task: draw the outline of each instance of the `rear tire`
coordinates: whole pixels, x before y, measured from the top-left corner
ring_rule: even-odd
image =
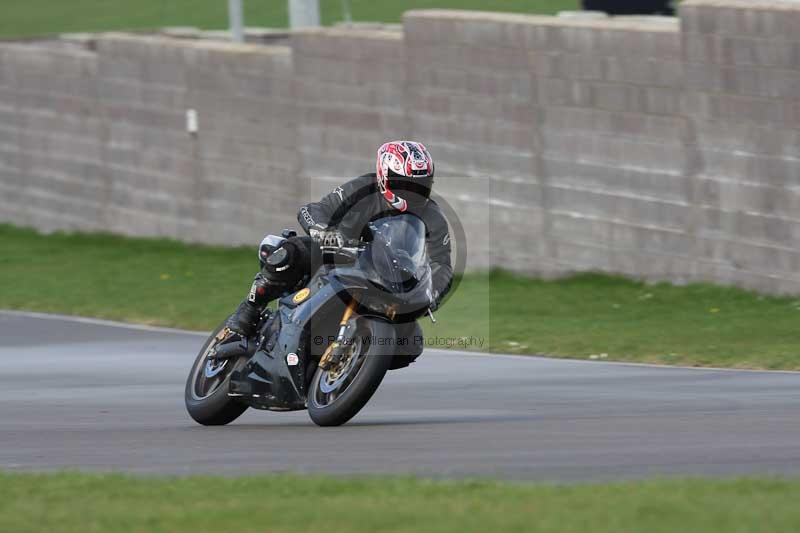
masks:
[[[381,352],[383,347],[370,343],[358,343],[359,350],[364,350],[360,366],[352,370],[356,374],[343,391],[337,394],[334,399],[327,403],[322,399],[327,395],[323,391],[325,384],[331,382],[330,372],[317,367],[309,389],[308,400],[308,413],[313,422],[320,426],[338,426],[347,422],[363,408],[377,390],[392,362],[392,355]],[[388,336],[386,331],[394,331],[388,324],[374,320],[359,319],[364,321],[357,329],[356,339],[369,335],[374,339]]]
[[[192,419],[200,424],[208,426],[225,425],[233,421],[246,411],[248,406],[228,396],[230,377],[234,370],[240,369],[249,359],[245,356],[225,360],[218,364],[219,371],[214,377],[208,391],[200,391],[206,384],[207,354],[216,342],[216,336],[224,327],[224,323],[213,332],[200,351],[192,367],[187,380],[185,390],[185,402],[187,410]]]

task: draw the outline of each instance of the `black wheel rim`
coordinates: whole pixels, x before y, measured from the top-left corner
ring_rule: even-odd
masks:
[[[230,373],[233,365],[228,359],[219,360],[208,357],[209,353],[220,343],[216,339],[205,350],[201,359],[196,366],[194,374],[192,392],[193,399],[198,401],[203,400],[214,394],[223,384]]]
[[[346,391],[356,378],[363,367],[366,359],[367,351],[362,341],[362,335],[356,334],[353,339],[353,343],[348,356],[336,369],[322,370],[316,373],[312,399],[315,407],[322,408],[329,407]]]

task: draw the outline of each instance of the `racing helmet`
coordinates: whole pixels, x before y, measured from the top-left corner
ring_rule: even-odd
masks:
[[[391,207],[401,212],[406,211],[410,206],[415,207],[424,206],[430,196],[434,175],[434,164],[431,156],[423,144],[415,141],[400,140],[385,143],[377,150],[376,177],[379,189],[384,198]]]

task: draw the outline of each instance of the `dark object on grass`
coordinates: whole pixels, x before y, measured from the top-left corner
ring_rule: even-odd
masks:
[[[672,5],[672,0],[583,0],[583,10],[602,11],[612,15],[633,15],[637,14],[650,15],[674,15],[675,11]]]

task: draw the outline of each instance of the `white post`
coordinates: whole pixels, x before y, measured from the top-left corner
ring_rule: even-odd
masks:
[[[232,40],[236,42],[244,42],[244,26],[243,19],[242,0],[228,0],[229,21]]]
[[[295,28],[313,26],[320,26],[320,20],[319,0],[289,0],[289,22],[290,28]]]
[[[350,5],[350,0],[342,0],[343,14],[343,19],[346,24],[352,24],[352,17]]]

